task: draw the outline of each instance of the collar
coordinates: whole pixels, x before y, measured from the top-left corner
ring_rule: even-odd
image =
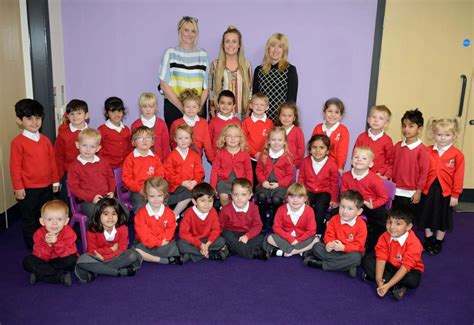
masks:
[[[197,115],[192,119],[185,115],[183,115],[183,119],[186,124],[192,127],[196,126],[195,125],[199,120],[199,116]]]
[[[276,152],[271,148],[269,148],[269,154],[270,158],[275,159],[279,158],[280,157],[284,154],[284,149],[282,149]]]
[[[384,133],[383,129],[382,132],[376,135],[375,135],[371,132],[371,128],[369,128],[368,133],[369,138],[370,138],[374,141],[376,141],[382,137],[383,137]]]
[[[86,122],[85,125],[83,128],[80,128],[82,129],[74,127],[70,122],[69,124],[69,128],[72,133],[73,133],[77,131],[81,131],[86,128],[88,128],[88,126]]]
[[[327,156],[322,160],[320,162],[316,161],[311,155],[312,167],[313,169],[316,175],[317,175],[324,166],[326,163],[328,159],[328,156]]]
[[[354,226],[357,220],[357,215],[356,217],[349,221],[346,221],[341,218],[343,217],[340,217],[340,221],[341,225],[347,224],[348,225],[352,227]]]
[[[395,238],[394,237],[390,237],[390,242],[394,241],[398,241],[401,247],[402,246],[403,246],[406,241],[409,234],[409,231],[407,231],[407,232],[399,237]]]
[[[124,128],[124,124],[121,122],[120,121],[120,126],[117,126],[113,124],[110,120],[111,119],[108,119],[105,124],[107,127],[120,133],[123,128]]]
[[[218,117],[223,120],[225,121],[232,120],[230,119],[234,118],[234,114],[232,112],[229,116],[225,116],[218,112],[217,114],[217,118]]]
[[[439,148],[438,144],[436,142],[433,146],[433,151],[438,151],[438,155],[441,156],[453,145],[451,144],[442,148]]]
[[[322,128],[323,132],[324,132],[329,136],[339,127],[340,123],[341,122],[338,122],[331,127],[332,128],[327,128],[326,124],[324,123],[322,124]]]
[[[115,239],[115,234],[116,236],[117,231],[115,227],[115,225],[110,233],[108,232],[104,229],[103,233],[106,240],[107,241],[111,242],[112,241]]]
[[[287,209],[287,215],[289,215],[291,220],[294,225],[296,225],[299,219],[303,213],[305,208],[305,204],[304,204],[296,211],[292,211],[292,210],[289,204],[287,203],[286,205]]]
[[[94,157],[92,161],[89,161],[82,158],[80,157],[82,156],[78,155],[77,158],[78,161],[82,163],[82,165],[86,165],[88,163],[95,163],[100,161],[100,158],[96,155],[94,155]]]
[[[178,147],[175,148],[182,158],[184,160],[185,160],[187,156],[189,151],[189,147],[185,149],[182,149]]]
[[[406,144],[406,139],[404,139],[401,144],[401,147],[403,147],[407,146],[409,150],[412,150],[419,146],[422,142],[420,139],[416,139],[418,140],[416,141],[415,142],[410,144]]]
[[[368,170],[361,175],[356,175],[354,172],[354,168],[352,168],[351,171],[352,177],[357,180],[359,181],[366,177],[369,173],[369,170]]]
[[[236,212],[242,212],[246,213],[248,211],[249,207],[249,202],[247,202],[247,203],[243,208],[239,208],[235,206],[234,202],[232,202],[233,207]]]
[[[262,118],[258,118],[254,116],[254,113],[252,113],[250,117],[251,117],[251,118],[254,123],[258,121],[261,121],[265,123],[267,118],[267,115],[264,113]]]
[[[287,129],[285,129],[286,135],[288,135],[294,127],[294,125],[292,125]]]
[[[148,120],[143,117],[143,115],[141,115],[140,119],[143,125],[149,128],[153,128],[155,124],[156,120],[156,116],[154,114],[151,119]]]
[[[144,155],[141,154],[138,149],[135,148],[133,152],[133,155],[135,158],[140,157],[154,156],[153,152],[149,149],[147,153]]]
[[[199,210],[198,210],[196,206],[193,206],[192,208],[194,212],[197,216],[197,217],[203,221],[206,219],[209,213],[210,212],[204,213]]]
[[[147,212],[150,217],[154,217],[157,221],[163,214],[165,209],[164,204],[162,204],[157,212],[154,212],[150,204],[148,202],[145,206]]]
[[[29,139],[34,141],[37,142],[39,141],[40,137],[40,133],[38,132],[33,133],[29,131],[25,130],[23,130],[22,134]]]

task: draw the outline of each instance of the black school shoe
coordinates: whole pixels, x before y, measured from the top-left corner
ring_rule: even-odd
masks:
[[[304,259],[304,265],[311,268],[322,269],[322,261],[312,256],[309,256]]]
[[[72,280],[70,272],[67,272],[63,274],[60,279],[60,282],[66,286],[70,287],[72,284]]]
[[[392,291],[392,295],[394,299],[399,300],[403,299],[405,295],[407,290],[406,287],[398,287],[396,285]]]
[[[179,255],[177,256],[169,257],[168,260],[169,260],[169,264],[183,265],[184,261],[183,263],[183,258]]]
[[[226,259],[229,254],[229,251],[226,245],[223,247],[224,248],[217,251],[210,251],[209,254],[209,258],[210,260],[223,261]]]
[[[438,240],[436,239],[433,244],[431,250],[431,255],[430,252],[427,254],[434,256],[434,255],[438,255],[442,250],[442,246],[443,242],[442,240]]]
[[[425,252],[429,255],[434,255],[433,252],[433,248],[435,241],[435,237],[433,236],[429,237],[425,237],[425,241],[423,244],[423,248]]]

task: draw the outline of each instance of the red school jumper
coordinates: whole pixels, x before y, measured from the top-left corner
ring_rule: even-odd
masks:
[[[148,178],[155,177],[164,177],[164,168],[158,156],[152,154],[150,149],[149,154],[144,157],[139,154],[137,150],[133,150],[127,157],[124,162],[122,172],[122,178],[126,187],[133,192],[140,192],[143,187],[144,183]]]
[[[381,138],[374,141],[373,139],[369,137],[368,131],[367,131],[360,134],[357,139],[354,145],[354,149],[361,146],[368,147],[373,151],[374,155],[373,167],[371,169],[374,173],[379,174],[388,178],[392,178],[392,171],[394,148],[392,139],[384,132]]]
[[[224,120],[218,116],[216,116],[209,121],[209,132],[211,140],[212,146],[213,146],[215,151],[217,150],[217,142],[219,138],[224,127],[229,124],[234,123],[240,126],[241,126],[241,120],[236,117],[235,116],[228,120]]]
[[[345,247],[344,248],[343,252],[356,252],[363,253],[365,250],[365,245],[367,237],[367,227],[365,222],[358,216],[356,218],[356,222],[352,227],[348,224],[341,224],[341,218],[339,214],[338,214],[329,220],[326,231],[324,237],[324,243],[326,244],[335,240],[341,241]]]
[[[101,145],[102,149],[98,152],[98,156],[106,158],[109,162],[111,167],[115,169],[122,166],[125,159],[128,154],[132,151],[131,140],[131,136],[130,129],[124,125],[123,129],[119,132],[103,124],[98,129],[102,136]]]
[[[423,272],[424,270],[424,265],[421,256],[423,251],[423,247],[413,231],[409,230],[409,234],[403,246],[396,240],[392,240],[388,232],[383,233],[380,237],[375,248],[376,259],[386,261],[398,268],[404,265],[408,273],[413,269]]]
[[[125,224],[115,229],[117,232],[112,242],[105,239],[104,232],[93,232],[89,230],[87,232],[87,241],[88,245],[87,249],[87,253],[93,255],[97,252],[107,261],[119,255],[128,248],[128,228]],[[110,248],[117,243],[119,248],[115,251]]]
[[[270,129],[273,128],[273,122],[267,116],[265,122],[261,120],[253,121],[250,116],[243,121],[242,126],[243,131],[249,150],[251,158],[255,159],[255,155],[262,152],[264,146],[269,134]]]
[[[134,219],[134,227],[137,239],[144,245],[149,248],[156,247],[161,247],[164,239],[165,239],[169,242],[173,240],[176,227],[176,217],[173,211],[165,205],[163,215],[157,219],[154,215],[150,216],[147,211],[146,206],[140,209]]]
[[[248,239],[251,239],[257,236],[261,231],[263,225],[260,216],[258,208],[253,202],[249,202],[249,206],[247,212],[237,212],[234,207],[232,203],[227,205],[222,208],[219,214],[219,219],[221,230],[227,229],[234,232],[244,232]]]
[[[264,163],[263,160],[263,154],[259,157],[256,168],[256,174],[259,184],[261,184],[266,181],[269,177],[272,171],[273,171],[276,178],[280,187],[288,187],[292,181],[294,177],[295,170],[294,169],[294,165],[288,154],[284,153],[283,155],[278,158],[275,164],[273,162],[271,157],[267,155]]]
[[[206,120],[200,117],[199,119],[192,128],[193,132],[193,144],[198,153],[201,158],[202,156],[203,147],[207,158],[211,163],[214,159],[214,155],[215,155],[209,132],[208,124]],[[183,118],[179,118],[173,122],[170,128],[170,139],[171,147],[175,148],[177,145],[174,138],[175,129],[179,126],[186,123]]]
[[[253,177],[251,165],[250,156],[247,151],[240,150],[236,154],[232,154],[224,147],[218,151],[214,160],[211,171],[210,181],[210,185],[215,189],[219,180],[228,182],[231,171],[234,171],[236,178],[244,178],[248,179],[253,184]]]
[[[337,164],[329,158],[316,176],[316,174],[313,168],[311,156],[306,156],[302,162],[299,174],[298,181],[304,185],[309,192],[316,193],[326,192],[330,193],[331,198],[330,199],[331,202],[337,202],[339,187],[339,174]]]
[[[193,208],[188,208],[186,211],[182,221],[181,221],[179,229],[179,235],[180,239],[186,240],[195,247],[200,248],[202,243],[201,240],[207,238],[208,242],[214,242],[220,235],[220,228],[218,216],[216,210],[212,207],[205,220],[201,220],[196,214],[193,210]]]
[[[188,180],[194,180],[198,183],[202,182],[204,178],[205,174],[202,165],[201,157],[197,153],[190,149],[189,149],[185,161],[177,150],[178,149],[173,149],[170,154],[165,161],[164,166],[165,173],[165,177],[169,185],[169,192],[173,192],[181,185],[183,181]]]
[[[153,126],[154,134],[154,144],[152,148],[154,152],[160,159],[163,162],[170,152],[170,145],[168,129],[166,123],[160,118],[156,115],[155,125]],[[139,117],[131,126],[131,134],[137,128],[144,125]]]
[[[57,241],[53,244],[46,244],[45,237],[48,232],[44,226],[36,230],[33,236],[34,245],[33,246],[33,255],[41,259],[46,262],[56,258],[63,258],[75,254],[77,255],[77,251],[76,242],[77,236],[73,229],[69,225],[65,225],[57,237]]]
[[[56,163],[60,180],[63,177],[65,172],[67,172],[69,166],[76,158],[79,154],[79,150],[76,146],[76,142],[78,141],[78,136],[81,130],[77,130],[72,132],[68,124],[67,127],[59,128],[57,137],[54,144],[54,150],[56,159]]]
[[[430,165],[428,154],[426,147],[421,143],[415,148],[411,149],[407,146],[401,146],[402,140],[394,146],[394,159],[392,177],[393,182],[395,182],[397,188],[401,189],[414,191],[415,190],[422,190],[425,186],[428,174],[429,165]]]
[[[363,179],[359,180],[354,178],[351,171],[345,172],[342,177],[341,188],[341,194],[348,190],[357,190],[363,197],[364,201],[368,201],[372,200],[373,208],[374,209],[378,208],[386,204],[388,200],[388,196],[387,191],[385,187],[381,178],[373,172],[369,170],[369,172]]]
[[[341,123],[339,125],[329,138],[331,147],[329,157],[335,161],[339,169],[343,169],[347,159],[349,144],[349,132],[346,126]],[[313,131],[312,135],[318,134],[322,134],[326,135],[322,128],[322,123],[316,126]]]
[[[303,132],[299,126],[293,126],[290,131],[287,135],[287,141],[288,149],[291,154],[293,161],[294,165],[299,169],[303,160],[305,152],[305,143],[304,136]]]
[[[273,228],[273,232],[281,237],[287,241],[291,244],[295,238],[291,234],[294,230],[296,234],[296,240],[300,243],[307,239],[316,234],[316,225],[315,218],[313,210],[310,206],[306,205],[302,215],[300,217],[296,225],[294,225],[288,213],[287,204],[283,204],[285,205],[280,206],[275,216]]]

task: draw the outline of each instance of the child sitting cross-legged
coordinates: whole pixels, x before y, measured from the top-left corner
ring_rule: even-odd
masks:
[[[324,236],[324,243],[317,243],[313,248],[310,255],[305,258],[304,263],[307,267],[320,268],[326,271],[348,271],[351,277],[355,277],[358,266],[365,251],[365,244],[367,236],[367,228],[365,222],[359,217],[363,210],[363,198],[359,192],[353,190],[349,190],[341,194],[339,209],[339,214],[331,218],[327,225],[327,229]]]

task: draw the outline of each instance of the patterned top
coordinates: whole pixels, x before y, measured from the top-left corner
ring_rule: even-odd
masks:
[[[256,68],[254,73],[253,88],[253,93],[261,92],[269,97],[269,109],[267,112],[267,116],[274,121],[278,120],[276,115],[279,105],[287,101],[292,101],[296,102],[297,98],[298,82],[296,67],[290,64],[286,70],[282,73],[279,73],[278,68],[278,64],[273,64],[268,74],[263,74],[261,64]]]
[[[168,48],[163,54],[158,78],[168,84],[173,90],[178,97],[184,89],[189,88],[196,89],[199,95],[201,95],[203,89],[208,89],[208,66],[209,64],[207,52],[203,49],[190,50],[186,50],[176,47],[174,48]]]

